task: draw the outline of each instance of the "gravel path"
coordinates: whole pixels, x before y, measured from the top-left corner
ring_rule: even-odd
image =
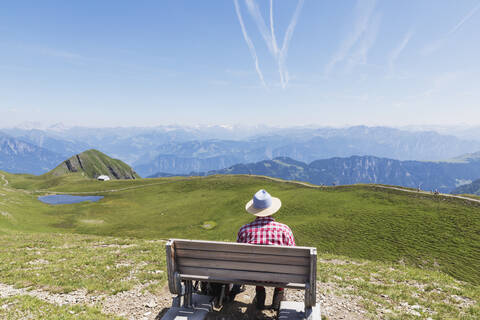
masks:
[[[8,181],[3,174],[0,174],[0,177],[3,181],[3,185],[4,187],[8,186],[9,181],[8,183]]]
[[[306,182],[296,181],[285,180],[266,176],[256,176],[261,177],[271,180],[279,182],[287,183],[291,183],[301,185],[312,188],[333,188],[330,186],[322,186],[311,184]],[[411,193],[428,195],[433,196],[431,192],[421,190],[419,191],[403,188],[401,187],[387,186],[375,184],[371,184],[371,186],[385,189],[396,190]],[[440,196],[454,198],[480,203],[480,200],[463,196],[456,195],[450,194],[439,193],[439,194],[435,196]]]
[[[112,295],[100,295],[88,294],[86,290],[79,290],[68,293],[57,294],[37,289],[20,288],[0,283],[0,298],[24,295],[28,295],[56,305],[72,305],[76,304],[101,305],[103,313],[122,316],[130,320],[151,320],[160,319],[171,305],[172,297],[167,287],[163,288],[162,292],[156,295],[143,290],[148,284],[138,286],[131,290]],[[317,302],[320,303],[322,315],[332,319],[365,319],[366,311],[359,305],[359,298],[352,296],[339,296],[333,293],[337,288],[335,284],[318,282],[317,291]],[[252,303],[255,293],[254,287],[247,285],[247,290],[237,296],[234,302],[226,305],[223,309],[209,314],[206,320],[218,320],[229,319],[233,320],[248,319],[260,319],[267,320],[276,318],[276,312],[268,310],[257,311]],[[300,290],[290,290],[286,289],[287,300],[303,302],[304,292]],[[271,303],[273,288],[267,288],[267,298],[266,302],[267,308]]]
[[[360,305],[360,298],[353,296],[339,296],[333,293],[337,289],[337,285],[330,283],[323,283],[317,282],[317,303],[320,304],[322,316],[326,316],[329,320],[346,319],[350,319],[354,320],[361,319],[367,319],[365,310]],[[252,286],[248,286],[246,291],[238,295],[233,303],[226,305],[220,312],[210,313],[206,320],[221,320],[226,319],[235,320],[260,319],[265,320],[276,319],[276,312],[270,309],[257,311],[252,302],[255,295],[255,288]],[[304,291],[300,290],[286,289],[286,300],[291,301],[304,302]],[[272,304],[273,288],[267,288],[267,296],[265,304],[268,307]]]

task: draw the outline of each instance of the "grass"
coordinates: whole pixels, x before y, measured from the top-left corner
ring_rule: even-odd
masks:
[[[55,320],[78,319],[96,319],[100,320],[107,319],[123,319],[123,318],[102,314],[99,309],[83,305],[63,306],[54,305],[33,297],[27,296],[14,296],[16,297],[4,298],[0,298],[0,318],[5,320],[28,319],[44,319]]]
[[[210,230],[216,227],[217,223],[214,221],[205,221],[202,226],[202,228],[207,229],[205,230]]]
[[[468,194],[461,194],[461,196],[462,196],[474,199],[480,200],[480,195]]]
[[[360,303],[369,313],[373,318],[392,319],[413,319],[430,317],[434,319],[478,319],[480,315],[480,287],[468,283],[459,281],[441,272],[407,266],[403,264],[393,263],[382,263],[368,260],[352,259],[348,257],[328,255],[319,256],[318,273],[320,280],[324,283],[334,283],[338,285],[337,294],[360,297]]]
[[[253,218],[244,211],[244,205],[257,190],[263,188],[282,199],[282,209],[275,215],[278,221],[288,224],[293,230],[298,245],[316,246],[319,252],[318,277],[324,284],[335,284],[336,294],[356,296],[371,318],[403,319],[419,317],[466,319],[480,319],[480,232],[480,205],[469,201],[425,194],[410,193],[367,185],[316,188],[257,177],[239,176],[215,176],[199,178],[170,178],[99,182],[75,174],[56,178],[5,174],[10,185],[0,188],[0,283],[64,293],[80,289],[109,295],[141,285],[148,291],[159,293],[166,280],[163,240],[168,237],[235,241],[238,228]],[[34,312],[30,306],[38,306],[63,319],[73,318],[70,307],[57,307],[29,297],[22,296],[0,301],[0,318],[18,318],[14,312]],[[35,198],[39,195],[58,192],[98,194],[106,197],[98,202],[55,206],[43,204]],[[98,309],[76,305],[75,314],[93,319]],[[15,303],[15,308],[1,306]]]
[[[150,289],[155,291],[166,283],[164,241],[77,235],[73,234],[42,234],[20,233],[0,236],[0,282],[21,287],[34,287],[57,293],[66,293],[82,288],[90,292],[111,294],[132,289],[136,285],[150,285]]]
[[[315,246],[321,252],[379,261],[392,262],[404,261],[408,265],[441,270],[459,279],[478,284],[480,280],[480,245],[480,205],[464,200],[411,193],[365,185],[328,188],[314,188],[255,177],[239,176],[213,176],[204,178],[146,179],[134,181],[117,181],[104,183],[91,180],[79,180],[75,175],[61,180],[47,189],[49,193],[79,191],[105,195],[100,202],[55,206],[44,204],[35,199],[37,195],[3,188],[1,192],[9,194],[0,200],[10,217],[0,216],[0,231],[59,232],[154,239],[174,237],[235,241],[238,228],[253,218],[244,211],[244,205],[255,191],[263,188],[282,199],[283,207],[276,215],[277,219],[291,226],[299,245]],[[10,185],[18,187],[37,177],[9,175]],[[215,228],[205,228],[205,221],[216,222]],[[128,188],[117,193],[106,190]],[[102,221],[102,223],[84,223],[86,221]]]
[[[86,235],[37,233],[31,234],[4,235],[0,237],[0,247],[4,248],[0,253],[0,282],[56,293],[65,293],[81,289],[88,289],[91,295],[105,294],[110,295],[141,285],[148,291],[157,294],[161,292],[166,279],[165,270],[164,242],[131,238],[117,238]],[[420,313],[422,317],[436,319],[477,319],[480,315],[480,287],[455,279],[442,272],[412,267],[396,263],[386,263],[321,253],[318,258],[318,278],[324,285],[320,285],[320,291],[326,295],[332,289],[337,296],[355,296],[360,306],[365,309],[369,318],[400,319],[416,318],[411,314],[412,309]],[[30,314],[33,318],[72,319],[114,319],[113,316],[100,315],[101,303],[91,306],[80,305],[59,307],[25,295],[0,300],[0,318],[12,319],[23,318]]]

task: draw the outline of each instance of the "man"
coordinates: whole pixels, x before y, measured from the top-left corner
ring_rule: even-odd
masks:
[[[262,189],[258,191],[246,205],[246,211],[251,214],[257,217],[254,221],[241,227],[238,233],[237,242],[261,245],[295,246],[295,242],[293,234],[291,230],[287,225],[276,222],[271,216],[279,210],[281,206],[280,199],[273,197],[266,191]],[[258,309],[264,309],[266,295],[264,287],[256,286],[256,293],[255,302]],[[278,310],[284,297],[284,288],[275,288],[273,298],[272,308]]]

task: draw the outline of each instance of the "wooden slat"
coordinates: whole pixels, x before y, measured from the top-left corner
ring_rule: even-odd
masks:
[[[310,266],[304,266],[286,265],[276,264],[275,260],[270,261],[273,263],[265,263],[243,262],[237,261],[197,259],[185,258],[177,258],[177,263],[180,268],[185,267],[205,267],[227,269],[232,270],[255,271],[261,272],[280,273],[302,275],[308,278],[309,276]]]
[[[215,260],[244,261],[242,262],[270,263],[274,262],[280,264],[287,265],[306,266],[310,267],[310,258],[308,257],[282,256],[265,254],[229,252],[221,251],[190,250],[188,249],[176,249],[176,257],[179,258],[212,259]]]
[[[175,283],[175,275],[174,277],[175,269],[175,255],[174,248],[172,245],[172,241],[168,241],[166,245],[166,262],[167,264],[168,282],[170,292],[174,294],[178,294],[177,289]]]
[[[210,277],[206,276],[193,275],[185,274],[180,274],[181,279],[186,280],[196,280],[200,281],[211,282],[231,284],[242,284],[256,286],[277,287],[297,289],[301,289],[304,290],[306,286],[305,283],[285,283],[256,281],[246,280],[223,279],[219,278],[214,279]]]
[[[207,276],[213,279],[217,278],[220,279],[245,280],[260,281],[264,282],[295,283],[306,283],[309,281],[308,276],[303,275],[299,275],[279,273],[260,272],[246,271],[234,271],[226,269],[207,268],[195,267],[191,267],[179,266],[178,269],[181,274],[185,274],[203,276]]]
[[[278,255],[304,257],[310,257],[310,247],[297,247],[275,246],[272,245],[268,246],[226,242],[201,241],[193,240],[188,240],[174,239],[174,244],[176,249],[188,249],[195,250],[218,251],[248,253],[252,253]]]
[[[311,260],[310,281],[312,290],[310,294],[311,294],[311,305],[312,307],[316,306],[316,291],[317,271],[317,255],[316,248],[312,248],[311,251]]]

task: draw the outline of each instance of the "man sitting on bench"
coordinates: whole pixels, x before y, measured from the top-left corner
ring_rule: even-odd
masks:
[[[262,189],[258,191],[246,205],[246,211],[258,217],[254,221],[241,227],[238,233],[237,242],[261,245],[295,246],[295,242],[293,234],[291,230],[287,225],[276,222],[271,216],[279,210],[281,206],[280,199],[273,197],[266,191]],[[266,293],[264,286],[257,286],[256,291],[255,302],[257,309],[265,309],[265,304]],[[275,288],[272,303],[272,308],[277,311],[280,307],[280,303],[284,298],[284,288]],[[232,289],[233,296],[239,291],[239,287],[237,286]]]

